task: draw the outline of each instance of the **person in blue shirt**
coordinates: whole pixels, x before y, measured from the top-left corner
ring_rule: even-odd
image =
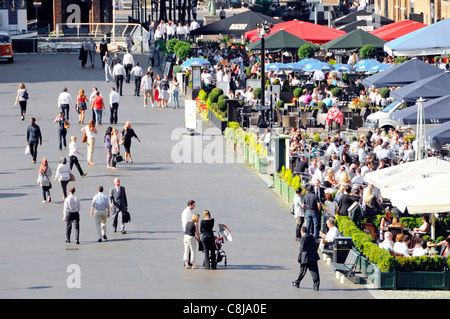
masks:
[[[109,199],[107,195],[103,194],[103,186],[98,186],[98,192],[93,198],[91,206],[91,215],[95,217],[95,220],[97,232],[98,242],[102,242],[102,238],[107,240],[106,231],[106,221],[110,214],[110,210]]]
[[[327,94],[326,98],[323,99],[322,102],[325,103],[326,106],[328,107],[332,107],[333,105],[333,98],[332,100],[329,94]]]

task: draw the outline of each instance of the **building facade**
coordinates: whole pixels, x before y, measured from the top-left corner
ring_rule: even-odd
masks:
[[[397,22],[408,19],[418,21],[428,25],[433,23],[450,17],[450,0],[375,0],[374,3],[375,12],[391,19]]]
[[[12,35],[20,33],[26,32],[27,28],[27,0],[0,0],[0,30],[4,30],[9,31]]]

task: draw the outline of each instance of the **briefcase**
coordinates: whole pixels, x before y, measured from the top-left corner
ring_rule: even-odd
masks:
[[[131,221],[131,217],[129,212],[128,211],[124,211],[126,212],[123,212],[122,219],[123,223],[129,223]]]

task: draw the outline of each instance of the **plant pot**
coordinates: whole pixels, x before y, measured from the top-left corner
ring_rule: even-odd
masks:
[[[273,175],[274,183],[274,187],[277,192],[281,194],[281,183],[282,181],[278,173],[276,173]]]
[[[283,198],[287,201],[289,200],[289,190],[290,186],[284,181],[282,179],[282,183],[281,187],[282,191],[281,194]]]
[[[262,174],[266,174],[267,172],[267,158],[262,158],[258,156],[257,157],[255,163],[255,167],[258,171],[258,172]]]
[[[248,144],[244,144],[243,147],[243,152],[244,158],[246,162],[249,162],[249,146]]]

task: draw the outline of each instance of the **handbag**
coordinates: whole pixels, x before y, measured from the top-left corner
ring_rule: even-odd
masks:
[[[126,212],[123,212],[122,219],[123,223],[129,223],[131,221],[131,217],[129,212],[128,211],[124,211]]]
[[[25,153],[23,154],[28,155],[30,154],[30,148],[28,144],[26,146]]]
[[[293,204],[290,210],[290,213],[293,215],[295,215],[295,204]]]
[[[71,173],[69,174],[70,176],[70,181],[76,181],[76,180],[75,176]]]
[[[122,162],[123,160],[123,158],[119,153],[116,158],[116,162]]]
[[[204,251],[204,247],[202,241],[199,241],[198,244],[199,251]]]
[[[86,143],[87,141],[87,136],[86,132],[85,132],[81,140],[82,143]]]

